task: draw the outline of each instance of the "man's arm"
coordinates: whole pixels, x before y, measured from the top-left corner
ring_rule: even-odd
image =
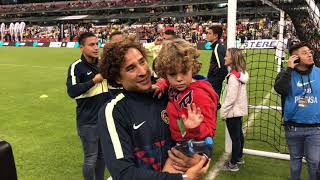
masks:
[[[293,70],[292,68],[288,67],[286,70],[279,73],[276,78],[274,88],[276,92],[284,96],[286,96],[288,93],[289,89],[291,89],[291,73]]]
[[[120,94],[113,100],[107,104],[107,106],[101,109],[98,116],[98,131],[100,138],[105,162],[109,171],[111,175],[114,180],[122,179],[157,180],[177,180],[182,179],[182,174],[177,173],[173,174],[165,172],[160,172],[142,168],[138,168],[136,165],[136,158],[133,152],[134,145],[132,143],[130,133],[130,128],[126,120],[129,117],[124,113],[119,111],[115,106],[118,102],[122,98]]]
[[[218,79],[224,80],[225,77],[228,73],[227,66],[226,68],[224,59],[226,54],[226,50],[225,49],[221,44],[217,44],[216,46],[217,47],[213,49],[213,55],[215,56],[216,64],[217,62],[217,67],[216,67],[214,72],[212,72],[214,76],[216,76],[220,78]]]
[[[218,51],[218,56],[220,61],[220,65],[221,65],[219,69],[219,76],[220,74],[223,79],[224,79],[228,73],[227,66],[225,64],[225,60],[224,60],[226,53],[226,49],[222,46],[224,45],[219,44]]]
[[[291,74],[294,69],[294,68],[300,63],[295,61],[299,59],[299,56],[295,55],[291,55],[288,60],[288,66],[286,70],[279,73],[276,78],[274,87],[275,91],[283,96],[286,96],[291,88]]]
[[[218,44],[218,50],[217,48],[218,53],[217,51],[218,59],[216,59],[220,61],[220,63],[221,67],[220,68],[224,66],[226,66],[224,64],[224,60],[226,53],[226,49],[222,46],[224,45]]]
[[[73,98],[77,97],[86,92],[91,88],[97,83],[101,82],[103,79],[101,75],[99,74],[96,75],[92,80],[85,82],[80,82],[80,77],[79,79],[80,74],[81,73],[77,71],[76,65],[72,64],[69,68],[68,70],[67,85],[67,89],[68,95],[72,98]]]

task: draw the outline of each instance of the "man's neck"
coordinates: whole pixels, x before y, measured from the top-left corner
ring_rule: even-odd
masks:
[[[88,63],[93,64],[95,63],[96,59],[96,58],[86,56],[84,53],[83,55]]]
[[[296,66],[296,69],[299,71],[304,72],[309,70],[310,68],[310,66],[304,65],[300,65],[300,64]]]
[[[217,39],[216,39],[211,42],[214,43],[215,43],[219,40]]]

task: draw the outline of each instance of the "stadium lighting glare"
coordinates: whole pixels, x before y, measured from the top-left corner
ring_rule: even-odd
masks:
[[[59,18],[57,19],[64,20],[73,20],[86,18],[88,15],[76,15],[72,16],[67,16]]]
[[[116,19],[111,19],[110,22],[118,22],[120,20]]]
[[[220,3],[216,6],[220,8],[227,7],[228,3]]]

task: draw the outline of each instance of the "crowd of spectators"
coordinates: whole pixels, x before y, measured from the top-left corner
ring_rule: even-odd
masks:
[[[126,24],[109,24],[101,26],[96,26],[93,24],[67,24],[43,27],[36,25],[27,25],[23,38],[23,39],[32,41],[32,39],[42,39],[45,41],[77,41],[77,37],[84,32],[94,32],[102,42],[108,41],[110,34],[114,31],[121,31],[128,34],[132,33],[136,34],[139,39],[148,42],[153,42],[157,37],[161,36],[166,29],[170,28],[174,30],[178,36],[193,43],[202,42],[206,41],[206,31],[207,27],[216,24],[222,24],[225,31],[222,37],[226,39],[227,24],[223,23],[208,21],[202,21],[198,19],[191,19],[186,18],[182,21],[175,20],[175,18],[167,18],[159,21],[155,21],[147,23],[130,25]],[[247,40],[266,39],[277,39],[278,31],[278,22],[269,21],[267,17],[253,21],[242,21],[237,24],[237,38],[243,41]],[[285,38],[292,38],[293,34],[290,28],[286,28]],[[289,23],[286,27],[292,27]],[[9,35],[9,29],[5,32]]]
[[[100,8],[107,7],[128,6],[141,5],[145,5],[157,2],[164,1],[162,0],[95,0],[91,1],[87,0],[89,1],[65,1],[61,2],[41,3],[22,4],[12,5],[1,5],[0,8],[0,12],[3,13],[14,12],[16,13],[38,11],[60,10],[78,9],[91,8],[95,8],[99,7]]]

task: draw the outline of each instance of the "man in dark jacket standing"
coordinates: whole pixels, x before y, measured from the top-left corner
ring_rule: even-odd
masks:
[[[300,179],[302,163],[302,158],[304,155],[308,165],[309,180],[318,180],[316,173],[319,167],[320,157],[320,96],[320,68],[314,66],[313,51],[309,44],[303,42],[292,46],[289,50],[290,55],[288,62],[288,66],[286,70],[278,74],[275,83],[274,89],[282,96],[283,104],[283,116],[285,128],[285,135],[289,150],[290,156],[290,162],[291,180],[298,180]]]
[[[207,40],[211,42],[212,42],[211,49],[212,47],[212,52],[208,74],[207,76],[209,81],[216,92],[219,96],[220,98],[222,87],[222,85],[225,78],[228,73],[227,67],[225,65],[224,59],[226,52],[224,45],[220,43],[220,39],[222,35],[223,31],[222,27],[220,26],[212,26],[208,28],[207,33]]]
[[[68,95],[76,100],[77,105],[76,114],[78,135],[80,136],[82,143],[84,154],[83,175],[85,180],[103,180],[105,167],[99,138],[96,134],[97,130],[96,123],[97,125],[98,112],[102,105],[112,97],[108,91],[107,81],[98,72],[97,66],[99,54],[98,44],[98,40],[94,34],[90,33],[82,33],[79,38],[80,49],[82,53],[81,58],[74,62],[69,67],[67,81],[67,89]]]

